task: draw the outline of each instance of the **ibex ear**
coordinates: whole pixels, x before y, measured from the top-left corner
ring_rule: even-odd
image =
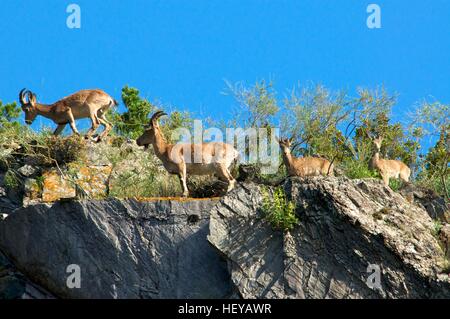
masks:
[[[289,143],[292,143],[294,141],[294,137],[293,136],[288,139]]]

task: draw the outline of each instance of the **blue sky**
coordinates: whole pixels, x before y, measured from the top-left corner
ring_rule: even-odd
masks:
[[[352,93],[357,86],[372,87],[383,84],[388,90],[399,92],[399,103],[394,109],[394,117],[401,121],[418,100],[431,96],[445,103],[450,103],[450,0],[391,0],[387,1],[335,0],[120,0],[97,1],[87,0],[2,0],[0,4],[0,100],[7,102],[16,100],[20,88],[28,87],[37,93],[39,101],[49,103],[80,89],[89,88],[101,88],[119,100],[121,88],[126,84],[139,88],[144,97],[194,112],[199,117],[227,118],[235,105],[233,98],[221,94],[225,86],[224,79],[251,84],[260,79],[270,78],[274,81],[280,96],[297,83],[321,83],[332,89],[347,89]],[[367,13],[366,8],[371,2],[381,6],[382,29],[369,29],[366,25]],[[68,29],[66,8],[71,2],[81,6],[81,30]],[[39,119],[33,127],[37,128],[45,122]]]

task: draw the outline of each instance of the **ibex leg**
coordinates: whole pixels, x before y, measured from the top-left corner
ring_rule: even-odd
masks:
[[[75,134],[79,135],[79,133],[76,127],[75,120],[71,111],[68,112],[69,120],[69,124],[71,128]]]
[[[90,138],[92,135],[97,129],[99,125],[99,123],[95,114],[91,114],[90,117],[92,125],[90,129],[88,131],[86,135],[87,138]]]
[[[100,138],[101,139],[102,139],[108,135],[112,127],[112,126],[106,119],[104,113],[97,117],[97,118],[100,124],[102,124],[104,127],[104,131],[101,133]]]
[[[63,131],[66,126],[66,124],[59,124],[55,130],[53,134],[57,136],[58,135]]]
[[[235,185],[235,181],[233,177],[229,171],[225,166],[226,165],[219,165],[218,167],[217,174],[219,179],[225,182],[227,182],[228,186],[227,188],[227,192],[231,191],[234,187]]]
[[[385,175],[382,176],[383,180],[385,186],[389,186],[389,176]]]
[[[189,196],[189,192],[187,186],[187,178],[186,167],[185,163],[182,163],[179,167],[179,175],[180,181],[183,191],[183,197],[187,197]]]

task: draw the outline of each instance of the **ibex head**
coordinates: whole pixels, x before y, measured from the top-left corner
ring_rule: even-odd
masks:
[[[293,138],[281,138],[277,140],[283,153],[287,154],[290,153],[290,149],[292,144]]]
[[[136,141],[137,145],[139,146],[143,146],[146,148],[151,144],[155,143],[156,136],[156,132],[159,132],[160,127],[159,129],[158,119],[163,116],[167,115],[166,113],[162,111],[158,111],[152,116],[149,123],[145,128],[144,132]]]
[[[379,136],[372,138],[372,140],[374,144],[377,149],[377,151],[380,151],[383,140],[383,137]]]
[[[19,94],[19,102],[20,100],[22,110],[25,112],[25,122],[29,125],[31,125],[37,115],[36,102],[36,95],[29,90],[25,89],[22,89]]]

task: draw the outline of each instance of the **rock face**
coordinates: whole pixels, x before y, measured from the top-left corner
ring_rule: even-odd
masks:
[[[54,298],[51,294],[41,287],[29,281],[24,275],[17,271],[17,270],[11,262],[4,255],[0,253],[0,299],[52,299]]]
[[[450,268],[450,224],[447,224],[441,229],[440,234],[440,239],[445,253],[447,258],[448,265]]]
[[[262,198],[258,185],[245,185],[223,199],[213,210],[211,214],[209,241],[227,258],[229,270],[234,287],[243,298],[450,298],[450,282],[447,275],[440,274],[438,266],[444,258],[444,253],[432,233],[433,222],[425,210],[410,203],[400,195],[393,192],[376,180],[349,180],[345,178],[314,178],[305,180],[291,179],[284,184],[285,191],[297,204],[296,212],[301,222],[292,232],[284,234],[273,230],[261,217],[259,209]],[[379,284],[377,284],[377,269],[379,269]]]
[[[439,220],[445,223],[450,223],[450,206],[446,203],[444,199],[433,192],[433,191],[416,186],[410,183],[401,189],[400,192],[404,197],[408,198],[408,197],[412,198],[415,203],[426,210],[432,219]]]
[[[378,180],[350,180],[346,178],[319,177],[307,179],[289,179],[282,184],[288,197],[296,203],[296,213],[300,222],[291,232],[284,233],[273,229],[263,217],[261,187],[253,183],[243,183],[221,199],[191,200],[171,199],[147,201],[127,200],[102,200],[62,201],[51,204],[38,204],[16,210],[0,223],[0,251],[6,255],[8,266],[2,268],[0,259],[0,295],[11,286],[11,273],[18,274],[19,283],[15,296],[23,296],[25,284],[23,280],[60,298],[354,298],[450,298],[450,281],[443,248],[447,243],[438,239],[449,231],[445,226],[438,237],[433,221],[425,209],[386,187]],[[67,284],[77,274],[67,268],[71,265],[78,265],[80,270],[81,288],[69,288]]]
[[[184,201],[180,200],[147,202],[108,200],[102,201],[59,202],[51,206],[41,204],[17,210],[0,223],[0,248],[26,276],[50,291],[58,297],[71,298],[223,298],[230,294],[231,288],[225,262],[208,243],[206,239],[209,221],[209,211],[218,200],[206,200]],[[68,277],[73,273],[67,271],[68,265],[76,265],[80,266],[81,288],[70,289],[66,284]]]
[[[111,166],[106,165],[104,166],[87,166],[73,167],[72,170],[76,170],[76,173],[74,173],[71,180],[63,178],[59,172],[55,169],[44,172],[43,179],[42,202],[50,203],[62,199],[69,199],[78,197],[85,197],[97,199],[106,197],[108,192],[108,182],[111,171]],[[77,193],[77,187],[79,191]]]
[[[19,208],[21,204],[21,201],[19,192],[13,189],[11,189],[5,185],[5,174],[0,174],[0,220],[2,216],[2,215],[11,213],[13,210]]]

